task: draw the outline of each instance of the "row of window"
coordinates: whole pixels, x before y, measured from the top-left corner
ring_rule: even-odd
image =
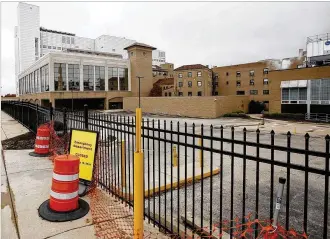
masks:
[[[162,76],[166,76],[169,74],[166,72],[159,72],[153,71],[153,75],[154,77],[157,76],[157,73],[159,76],[164,75]],[[171,75],[170,73],[169,77],[173,77],[172,73]]]
[[[196,75],[197,77],[201,77],[202,76],[202,72],[200,71],[198,71]],[[187,77],[193,77],[193,73],[191,72],[187,72]],[[179,73],[178,76],[179,78],[183,78],[183,73]]]
[[[75,40],[74,41],[74,37],[72,37],[62,36],[62,43],[65,44],[70,44],[71,41],[71,44],[74,44]]]
[[[249,91],[250,95],[258,95],[258,90],[251,90]],[[236,91],[236,95],[245,95],[245,91]],[[263,95],[269,95],[269,90],[263,90]]]
[[[42,48],[47,49],[61,50],[63,49],[61,47],[51,46],[43,45]]]
[[[255,75],[255,71],[254,70],[250,70],[249,72],[249,76],[252,77],[256,76]],[[263,74],[265,75],[269,73],[269,69],[268,68],[264,68],[263,70]],[[240,71],[236,71],[236,77],[241,77],[241,73]],[[215,78],[218,78],[218,73],[216,73],[215,76]],[[226,76],[229,76],[229,72],[226,72]]]
[[[66,90],[75,91],[80,91],[80,68],[78,64],[54,63],[54,91],[64,91]],[[26,94],[35,93],[49,91],[49,70],[48,65],[46,65],[19,80],[19,94]],[[83,91],[105,90],[105,66],[99,66],[83,65]],[[118,68],[108,67],[108,90],[113,91],[119,90],[124,91],[128,90],[128,68]]]
[[[153,59],[153,61],[158,62],[164,62],[165,64],[165,60],[157,59]]]
[[[202,86],[202,81],[197,81],[197,86],[200,87]],[[178,87],[183,87],[183,82],[178,82]],[[192,87],[192,81],[188,81],[187,84],[188,82],[188,87]]]
[[[263,80],[263,85],[268,85],[269,84],[269,80],[266,78],[264,79]],[[250,79],[250,83],[248,84],[252,85],[255,85],[255,83],[254,79]],[[241,86],[241,81],[239,80],[237,81],[236,82],[236,86]]]

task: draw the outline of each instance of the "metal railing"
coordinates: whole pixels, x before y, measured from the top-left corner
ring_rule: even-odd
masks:
[[[305,116],[305,120],[319,122],[326,122],[326,123],[330,122],[330,114],[322,113],[306,113]]]
[[[214,227],[221,233],[225,230],[232,238],[237,230],[237,224],[246,225],[248,215],[253,215],[254,220],[265,221],[272,221],[276,203],[274,199],[276,195],[277,179],[282,176],[287,180],[282,203],[283,207],[278,223],[288,230],[292,228],[299,232],[305,232],[313,238],[328,238],[330,229],[328,217],[329,209],[329,185],[330,137],[312,139],[308,134],[300,137],[293,135],[289,132],[285,135],[275,135],[274,130],[265,135],[259,131],[253,132],[220,126],[188,125],[187,123],[143,118],[142,139],[142,146],[144,153],[144,195],[145,217],[162,231],[172,235],[186,233],[191,230],[198,234],[197,228],[203,229],[203,234],[214,235]],[[2,102],[2,110],[18,120],[35,133],[37,125],[50,119],[60,120],[69,129],[76,128],[100,131],[100,138],[98,156],[98,185],[132,207],[133,203],[134,154],[135,146],[135,117],[91,112],[68,112],[43,108],[29,103],[17,102]],[[262,229],[260,225],[255,224],[252,229],[252,238],[257,238]],[[231,225],[225,227],[225,220]],[[35,115],[37,119],[31,119]]]

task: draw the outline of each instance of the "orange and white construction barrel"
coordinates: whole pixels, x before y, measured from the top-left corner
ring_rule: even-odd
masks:
[[[50,199],[44,202],[39,208],[39,215],[43,218],[49,221],[65,221],[74,220],[80,218],[84,216],[88,213],[89,209],[89,205],[84,200],[80,199],[78,195],[79,181],[79,166],[80,162],[79,157],[72,155],[60,155],[55,157],[54,162],[54,166],[51,190],[50,193]]]
[[[48,125],[43,125],[38,128],[35,143],[35,147],[34,152],[30,152],[29,155],[39,157],[45,157],[49,156],[50,135],[50,131],[49,127],[46,126]]]

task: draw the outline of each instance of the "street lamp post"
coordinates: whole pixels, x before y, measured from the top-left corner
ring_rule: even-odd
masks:
[[[139,80],[139,86],[138,90],[139,94],[138,92],[139,96],[139,108],[141,108],[141,100],[140,97],[141,99],[140,92],[141,94],[140,90],[141,92],[141,87],[140,82],[142,78],[143,78],[145,77],[138,76],[137,77]]]

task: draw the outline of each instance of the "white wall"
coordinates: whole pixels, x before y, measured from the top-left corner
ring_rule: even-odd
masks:
[[[164,51],[158,50],[153,50],[152,53],[152,63],[153,65],[157,65],[160,66],[160,65],[165,63],[166,61],[166,55]]]
[[[307,46],[307,57],[317,56],[330,54],[330,45],[326,45],[327,40],[319,40],[321,41],[312,42],[308,43]]]

